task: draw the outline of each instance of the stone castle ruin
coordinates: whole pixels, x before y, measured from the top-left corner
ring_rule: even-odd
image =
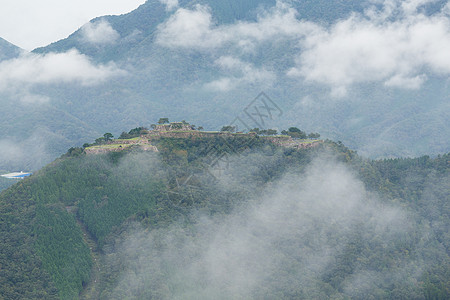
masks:
[[[132,147],[138,147],[140,150],[158,152],[158,148],[151,142],[164,138],[201,138],[219,136],[223,137],[244,136],[256,136],[255,132],[247,133],[235,133],[227,131],[205,131],[196,129],[195,126],[183,121],[184,122],[175,122],[162,124],[152,125],[152,130],[148,131],[140,135],[140,137],[129,139],[119,139],[108,141],[107,143],[99,145],[94,145],[85,149],[86,154],[98,154],[102,153],[123,151]],[[322,142],[318,140],[309,141],[293,139],[292,137],[283,135],[277,136],[268,136],[260,135],[259,138],[265,139],[279,146],[289,148],[303,149],[317,146]]]

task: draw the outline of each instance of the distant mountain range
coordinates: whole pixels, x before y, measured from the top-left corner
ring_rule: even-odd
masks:
[[[65,39],[21,57],[29,62],[31,78],[14,73],[8,87],[0,86],[0,101],[4,117],[0,121],[0,169],[37,169],[75,144],[90,142],[112,128],[116,136],[130,128],[149,125],[164,116],[174,121],[184,118],[207,129],[217,129],[236,120],[245,122],[241,126],[285,129],[293,125],[307,132],[319,132],[323,137],[342,141],[364,156],[376,157],[409,156],[444,153],[450,151],[450,96],[448,76],[450,72],[445,64],[439,69],[439,54],[418,62],[417,56],[427,57],[428,46],[418,46],[418,51],[406,50],[416,44],[399,35],[399,47],[389,46],[396,41],[395,28],[416,33],[423,19],[437,28],[449,20],[443,12],[447,1],[431,1],[414,9],[394,0],[394,8],[367,1],[271,1],[219,1],[213,0],[172,2],[172,7],[155,0],[150,0],[128,15],[97,17]],[[282,112],[270,120],[270,110],[252,119],[249,110],[258,102],[251,102],[263,91]],[[16,70],[20,64],[6,60],[19,55],[16,48],[0,39],[0,80],[9,69]],[[383,55],[373,59],[371,50],[383,46]],[[364,33],[377,38],[357,41]],[[443,37],[448,38],[448,28],[443,27]],[[425,40],[423,45],[432,45],[432,41]]]

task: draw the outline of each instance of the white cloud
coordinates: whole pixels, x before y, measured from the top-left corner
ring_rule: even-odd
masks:
[[[438,0],[405,0],[400,3],[402,11],[407,14],[411,14],[417,12],[418,8],[428,3],[435,2]]]
[[[19,96],[19,100],[24,104],[41,104],[46,103],[50,101],[50,98],[44,95],[33,94],[28,91],[24,91],[24,93],[23,94]]]
[[[223,77],[206,84],[204,88],[220,91],[228,91],[234,89],[242,84],[259,84],[270,85],[275,80],[276,76],[273,72],[269,71],[264,68],[257,68],[252,64],[230,56],[223,56],[215,61],[216,65],[227,73],[230,77]]]
[[[161,3],[166,5],[167,12],[168,11],[170,11],[178,7],[179,3],[178,4],[178,0],[159,0]]]
[[[280,39],[293,38],[299,38],[307,32],[313,30],[316,26],[310,23],[300,21],[296,19],[297,12],[289,6],[278,1],[276,6],[260,14],[255,22],[239,22],[229,25],[215,25],[209,6],[197,5],[192,9],[180,8],[164,23],[159,26],[156,39],[158,44],[165,47],[179,49],[191,49],[195,51],[223,51],[234,54],[219,57],[214,64],[221,69],[223,76],[204,84],[205,89],[218,91],[230,91],[244,84],[248,85],[257,84],[271,85],[277,77],[273,71],[264,66],[257,66],[238,57],[242,53],[253,53],[256,48],[265,42],[274,43]]]
[[[109,22],[103,20],[93,23],[89,22],[81,28],[82,40],[90,43],[97,44],[110,44],[115,43],[118,38],[120,38],[120,34],[115,30],[112,27]]]
[[[450,16],[450,2],[448,2],[443,8],[442,10],[443,14],[447,14],[445,15]]]
[[[279,1],[276,6],[270,10],[264,13],[259,15],[256,22],[240,22],[230,25],[223,25],[219,26],[215,25],[209,7],[201,5],[197,5],[192,9],[179,8],[169,19],[168,21],[159,26],[157,38],[157,42],[161,45],[174,48],[211,49],[220,47],[231,44],[241,49],[246,50],[251,49],[260,42],[271,40],[282,37],[288,37],[299,36],[310,30],[311,24],[300,21],[296,19],[297,12],[292,8]]]
[[[297,77],[308,82],[323,84],[331,87],[331,94],[336,97],[344,97],[351,86],[359,83],[380,82],[389,87],[397,87],[409,89],[419,89],[430,73],[448,77],[450,73],[450,21],[448,13],[450,3],[446,5],[442,12],[429,16],[422,14],[420,7],[435,0],[388,0],[375,2],[383,5],[370,7],[362,14],[354,13],[348,19],[340,20],[329,27],[297,19],[297,11],[287,4],[279,1],[276,6],[260,14],[255,22],[239,22],[229,25],[215,25],[210,9],[206,6],[198,5],[191,9],[180,8],[164,23],[159,26],[156,42],[165,47],[190,49],[200,51],[224,51],[238,57],[253,53],[269,44],[275,45],[283,41],[290,41],[297,45],[287,49],[285,53],[292,55],[297,52],[296,64],[285,71],[288,76]],[[209,83],[207,86],[221,90],[228,90],[236,86],[236,76],[230,75]]]
[[[222,92],[226,92],[235,89],[237,83],[235,78],[234,80],[231,78],[224,77],[219,79],[218,79],[205,84],[205,88],[209,90],[217,91]]]
[[[0,62],[0,91],[8,89],[15,86],[27,86],[37,84],[67,83],[72,82],[84,85],[93,85],[104,81],[114,76],[124,74],[124,71],[120,70],[113,62],[105,65],[94,65],[87,56],[81,54],[76,50],[71,50],[64,53],[51,53],[42,55],[34,54],[27,54],[23,55],[18,58]]]
[[[394,10],[399,11],[404,15],[398,19],[392,20],[392,8],[381,10],[377,16],[375,10],[370,10],[369,16],[354,15],[347,19],[340,21],[329,28],[323,28],[306,37],[302,41],[303,51],[299,57],[297,66],[289,71],[287,75],[296,76],[301,76],[308,81],[331,85],[333,95],[344,96],[348,87],[356,83],[382,81],[387,86],[393,86],[414,89],[418,89],[426,79],[426,73],[430,72],[446,76],[450,74],[450,19],[442,13],[432,16],[426,16],[417,12],[417,7],[423,5],[426,1],[407,1],[398,6]],[[391,15],[385,15],[387,10]]]
[[[159,33],[157,37],[157,42],[165,46],[172,47],[185,47],[192,48],[196,47],[203,48],[209,48],[214,47],[222,43],[220,35],[214,38],[211,36],[212,28],[212,17],[208,7],[200,5],[196,5],[194,10],[191,10],[183,8],[178,9],[170,19],[159,28]]]
[[[419,89],[423,83],[424,82],[426,81],[427,77],[426,75],[422,74],[414,77],[404,77],[401,75],[395,75],[385,82],[385,85],[391,87],[397,87],[411,89]]]

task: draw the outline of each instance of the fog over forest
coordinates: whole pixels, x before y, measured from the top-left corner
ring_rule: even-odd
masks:
[[[114,299],[159,297],[174,299],[239,299],[262,298],[266,295],[286,295],[286,290],[292,292],[289,297],[310,297],[318,299],[327,297],[325,280],[340,287],[336,297],[366,298],[369,294],[375,298],[383,295],[382,290],[393,285],[401,289],[414,289],[427,264],[423,246],[430,232],[414,230],[415,214],[397,205],[390,204],[365,189],[364,185],[348,167],[326,154],[322,154],[309,165],[303,175],[290,172],[258,192],[259,197],[238,205],[231,214],[210,216],[198,211],[188,217],[190,225],[183,218],[166,228],[149,230],[136,223],[129,224],[126,231],[121,233],[121,237],[105,245],[106,265],[114,270],[125,268],[114,291],[105,294]],[[222,189],[240,190],[257,187],[241,176],[248,172],[237,159],[220,179]],[[352,274],[341,278],[340,272],[348,272]],[[406,244],[411,252],[403,250]]]

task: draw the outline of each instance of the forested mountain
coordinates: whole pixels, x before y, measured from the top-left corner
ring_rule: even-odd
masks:
[[[123,128],[147,126],[162,115],[175,119],[187,118],[212,130],[234,120],[262,90],[280,107],[284,115],[276,121],[278,126],[296,125],[308,131],[320,131],[324,137],[342,141],[366,157],[384,157],[434,155],[449,152],[450,131],[449,127],[448,42],[448,0],[404,3],[400,1],[278,1],[270,0],[248,1],[226,0],[167,1],[149,0],[134,11],[124,15],[99,17],[86,24],[67,38],[23,56],[17,60],[4,60],[0,65],[0,100],[3,115],[0,134],[0,169],[13,170],[31,168],[36,169],[62,154],[63,150],[75,144],[81,145],[81,136],[94,137],[108,130],[117,136]],[[17,157],[11,149],[24,149],[28,153],[36,153],[37,158]]]
[[[123,151],[100,154],[86,154],[83,148],[72,148],[63,156],[30,177],[21,181],[0,194],[0,263],[0,298],[7,299],[298,299],[446,299],[450,296],[449,217],[449,154],[431,158],[374,160],[363,159],[340,143],[326,141],[305,150],[277,146],[269,139],[256,135],[231,134],[225,136],[173,138],[163,137],[153,142],[160,152],[146,151],[131,147]]]

